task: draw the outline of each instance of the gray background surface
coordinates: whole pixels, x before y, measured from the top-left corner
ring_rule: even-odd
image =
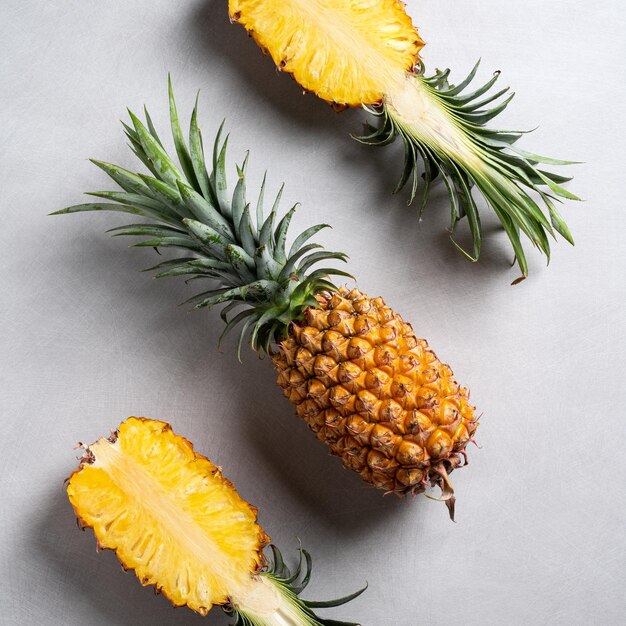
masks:
[[[5,624],[200,624],[202,619],[141,588],[131,574],[123,574],[112,553],[96,554],[92,532],[78,533],[62,482],[76,465],[74,443],[94,440],[131,413],[165,419],[219,465],[247,499],[260,508],[264,529],[293,558],[299,536],[317,560],[309,597],[335,596],[369,581],[368,593],[332,615],[361,620],[365,625],[530,624],[619,624],[625,618],[625,434],[624,128],[625,12],[619,0],[408,2],[408,8],[428,45],[423,54],[428,67],[451,65],[458,79],[482,55],[482,79],[499,67],[518,94],[499,126],[541,128],[522,143],[536,152],[580,160],[571,189],[587,200],[563,209],[578,245],[557,244],[550,268],[530,249],[531,278],[515,288],[508,241],[488,216],[482,262],[470,265],[454,251],[446,236],[448,209],[442,188],[436,190],[421,225],[403,195],[389,195],[401,166],[399,148],[371,149],[350,140],[348,132],[360,129],[362,112],[336,113],[275,70],[240,27],[228,25],[225,1],[3,1],[0,10],[0,63],[2,79],[0,281],[2,452],[0,623]],[[245,352],[243,366],[236,361],[233,338],[216,351],[220,322],[216,313],[191,313],[176,304],[192,293],[182,282],[156,282],[138,271],[156,261],[151,250],[127,250],[127,240],[107,238],[103,230],[125,221],[109,214],[51,218],[46,213],[80,201],[82,191],[109,187],[103,174],[84,159],[89,156],[135,167],[118,125],[127,105],[138,111],[146,102],[158,126],[167,134],[166,71],[172,71],[181,113],[189,113],[197,87],[201,88],[201,126],[209,137],[226,114],[233,160],[251,148],[250,190],[255,190],[267,166],[272,190],[286,180],[286,202],[302,201],[293,229],[324,220],[335,227],[318,238],[331,249],[345,249],[361,288],[395,306],[470,388],[483,419],[469,467],[453,475],[458,498],[457,524],[449,523],[444,506],[423,498],[401,501],[365,487],[314,439],[275,386],[271,363]],[[226,624],[221,611],[215,609],[204,623]]]

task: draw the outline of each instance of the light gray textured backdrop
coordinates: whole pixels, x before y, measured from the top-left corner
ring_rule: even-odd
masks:
[[[367,149],[348,138],[364,118],[361,112],[336,113],[275,70],[240,27],[228,24],[226,0],[104,2],[3,0],[0,10],[1,123],[1,390],[2,424],[0,542],[3,572],[0,588],[0,623],[10,625],[201,624],[203,619],[186,610],[175,610],[122,571],[111,553],[97,555],[92,534],[78,532],[62,484],[76,464],[75,442],[94,440],[131,413],[165,419],[226,471],[244,497],[260,508],[262,525],[293,559],[299,536],[317,561],[309,596],[336,596],[369,581],[369,591],[333,614],[369,625],[624,624],[625,526],[625,325],[624,129],[625,11],[619,0],[409,1],[407,7],[428,44],[423,55],[429,68],[451,66],[457,79],[482,55],[482,79],[499,67],[518,94],[499,126],[541,128],[522,143],[535,151],[587,162],[570,170],[577,177],[570,188],[587,200],[563,209],[578,244],[557,244],[550,267],[530,251],[531,278],[515,288],[508,285],[517,275],[505,237],[489,217],[482,261],[471,265],[454,251],[446,236],[448,211],[443,189],[436,192],[420,225],[404,196],[389,195],[401,166],[399,149]],[[220,322],[216,313],[192,313],[175,305],[192,292],[181,282],[156,282],[138,271],[156,261],[151,250],[127,250],[128,240],[111,239],[102,231],[125,220],[108,214],[52,218],[45,214],[81,200],[81,191],[108,187],[104,176],[85,157],[132,164],[118,120],[146,103],[166,135],[166,72],[173,73],[181,114],[189,112],[197,88],[201,88],[201,124],[208,137],[226,115],[233,159],[251,148],[250,189],[254,190],[267,166],[272,190],[286,180],[286,202],[302,201],[294,228],[325,220],[335,226],[318,239],[349,254],[360,288],[396,307],[452,366],[484,415],[469,467],[452,475],[458,496],[457,524],[449,523],[444,506],[421,497],[401,501],[365,487],[316,441],[277,390],[270,362],[245,352],[243,366],[236,361],[233,338],[216,351]],[[226,624],[218,608],[203,622]]]

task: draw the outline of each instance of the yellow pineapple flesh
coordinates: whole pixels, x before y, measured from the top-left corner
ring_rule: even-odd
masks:
[[[242,24],[258,43],[273,59],[279,69],[292,74],[301,86],[332,103],[351,106],[378,102],[388,90],[389,83],[403,76],[416,62],[423,43],[401,3],[396,0],[229,0],[230,18]]]
[[[467,390],[457,384],[449,367],[441,362],[429,348],[426,341],[416,337],[411,327],[379,298],[369,298],[358,290],[341,288],[337,293],[319,297],[320,308],[309,308],[304,323],[292,323],[291,336],[281,343],[273,358],[278,373],[278,383],[317,437],[328,444],[332,453],[340,457],[345,467],[357,471],[364,480],[378,487],[400,495],[423,492],[428,483],[440,485],[452,515],[454,500],[448,474],[465,460],[465,448],[478,426]]]
[[[256,522],[257,510],[242,499],[217,466],[194,450],[190,442],[173,432],[168,423],[130,416],[110,438],[102,438],[87,448],[78,468],[69,479],[68,494],[81,527],[92,527],[100,547],[115,551],[125,570],[133,569],[143,586],[151,585],[178,606],[185,605],[204,616],[213,605],[220,605],[237,624],[251,626],[320,626],[324,621],[311,610],[318,606],[339,606],[360,595],[365,588],[342,598],[321,603],[302,599],[299,595],[311,577],[311,556],[301,548],[299,564],[292,574],[277,547],[272,545],[273,559],[267,560],[262,552],[270,539]]]
[[[133,569],[143,585],[153,585],[177,606],[186,605],[203,615],[215,604],[223,604],[250,585],[251,575],[257,572],[263,564],[262,549],[270,540],[256,521],[256,510],[243,500],[214,464],[195,452],[187,440],[173,433],[169,425],[163,422],[132,417],[122,423],[116,435],[108,439],[101,439],[89,447],[79,469],[70,478],[68,488],[69,498],[81,523],[93,528],[99,545],[114,550],[126,569]]]

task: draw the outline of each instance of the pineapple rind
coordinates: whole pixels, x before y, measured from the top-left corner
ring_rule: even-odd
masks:
[[[223,477],[219,468],[197,453],[186,439],[174,434],[167,423],[132,417],[121,424],[114,441],[102,439],[89,447],[80,467],[69,479],[68,495],[81,525],[92,527],[100,546],[114,550],[125,569],[133,569],[143,585],[153,585],[177,606],[186,605],[203,615],[214,605],[228,602],[231,592],[242,587],[265,564],[262,552],[269,539],[256,521],[256,511],[238,495],[232,484]]]
[[[303,88],[336,105],[355,106],[377,102],[382,98],[387,83],[412,68],[418,60],[423,43],[401,3],[396,0],[229,0],[230,18],[242,24],[263,50],[270,54],[279,70],[290,73]]]
[[[278,383],[312,431],[329,446],[331,453],[340,457],[345,467],[359,473],[362,479],[378,488],[401,495],[422,493],[429,483],[440,487],[453,518],[455,500],[448,474],[467,460],[465,450],[478,425],[467,389],[458,385],[450,368],[439,360],[425,341],[416,337],[411,327],[379,298],[369,298],[358,290],[341,289],[332,296],[319,296],[320,308],[308,310],[304,321],[292,325],[290,337],[281,343],[273,358],[278,374]]]

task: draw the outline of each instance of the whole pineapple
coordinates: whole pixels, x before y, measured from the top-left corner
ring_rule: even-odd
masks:
[[[302,87],[330,103],[336,110],[362,106],[378,119],[377,127],[367,124],[365,135],[355,138],[365,144],[383,146],[400,137],[404,145],[404,167],[395,191],[399,191],[411,180],[410,203],[421,189],[420,215],[426,205],[432,184],[437,179],[443,182],[449,195],[451,207],[451,239],[456,248],[472,261],[479,259],[482,237],[480,213],[472,191],[478,191],[500,220],[510,240],[523,278],[529,271],[520,235],[524,235],[550,260],[550,238],[559,234],[572,244],[574,240],[556,207],[559,198],[579,199],[560,185],[570,179],[543,169],[545,165],[570,163],[536,155],[514,145],[524,132],[492,129],[486,125],[505,109],[513,97],[508,88],[489,94],[500,73],[496,72],[487,83],[473,90],[469,88],[476,74],[478,65],[457,86],[449,83],[450,70],[438,71],[427,77],[419,54],[424,45],[401,1],[394,0],[228,0],[231,20],[240,23],[264,51],[271,56],[278,70],[290,73]],[[472,247],[466,250],[454,238],[454,227],[465,217],[472,236]]]
[[[311,557],[301,548],[298,568],[291,574],[277,548],[272,545],[273,558],[269,561],[263,552],[270,540],[257,522],[257,510],[242,499],[217,466],[194,450],[189,441],[174,433],[168,423],[130,416],[109,438],[102,438],[86,448],[78,469],[68,479],[67,493],[81,527],[92,527],[100,547],[114,550],[125,570],[134,569],[142,585],[154,587],[156,592],[165,594],[175,606],[186,606],[204,616],[214,605],[221,605],[229,616],[236,617],[236,626],[321,626],[341,623],[319,617],[311,610],[318,606],[336,607],[358,596],[364,589],[341,599],[325,602],[306,601],[298,597],[310,579]],[[345,626],[358,625],[341,622]]]
[[[418,339],[409,325],[379,298],[369,298],[358,290],[341,288],[333,293],[325,293],[318,296],[319,307],[305,310],[303,322],[293,321],[289,338],[279,343],[277,352],[272,357],[279,373],[278,382],[301,416],[320,439],[328,444],[332,453],[342,458],[344,466],[358,472],[363,479],[384,490],[401,494],[422,492],[429,481],[440,485],[446,497],[453,495],[447,474],[465,459],[465,448],[476,428],[474,409],[469,402],[468,391],[457,384],[450,368],[437,358],[424,339]],[[452,497],[446,501],[452,507]]]
[[[146,126],[131,112],[132,127],[125,127],[134,152],[154,176],[133,173],[118,166],[95,161],[123,190],[91,193],[113,202],[80,204],[56,212],[123,211],[146,218],[151,221],[114,228],[114,234],[146,237],[136,246],[183,249],[186,255],[155,265],[156,277],[183,276],[209,280],[209,288],[190,300],[197,308],[225,305],[221,315],[226,323],[224,332],[240,326],[239,349],[247,337],[253,349],[269,353],[278,371],[278,383],[312,430],[348,468],[358,472],[369,484],[400,495],[423,492],[428,484],[440,486],[452,517],[455,501],[448,474],[465,460],[465,448],[478,426],[467,390],[456,383],[451,371],[381,298],[370,298],[355,289],[338,288],[328,277],[349,275],[335,267],[315,267],[320,261],[346,260],[343,253],[324,251],[319,244],[306,243],[326,225],[310,226],[286,248],[288,227],[296,206],[276,222],[282,188],[267,217],[263,217],[264,180],[253,219],[245,188],[246,156],[232,196],[228,195],[225,168],[227,139],[221,140],[221,127],[214,144],[211,174],[207,172],[195,106],[191,119],[188,149],[183,139],[170,82],[170,111],[172,131],[180,168],[171,160],[147,115]]]

